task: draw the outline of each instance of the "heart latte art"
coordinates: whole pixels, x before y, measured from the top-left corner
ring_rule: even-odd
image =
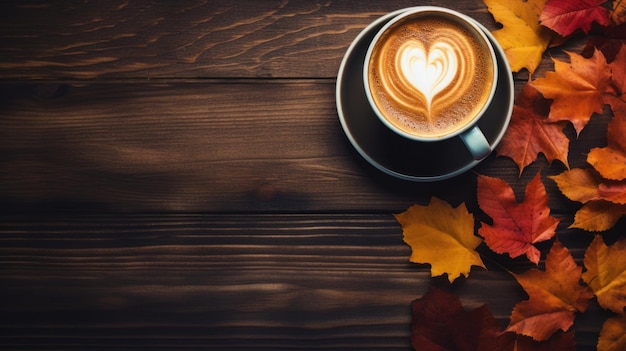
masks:
[[[398,53],[399,63],[399,67],[404,78],[416,89],[423,95],[426,100],[426,106],[428,112],[430,110],[432,99],[452,82],[456,74],[458,67],[457,57],[452,46],[444,42],[435,43],[428,52],[421,42],[413,41],[407,41],[401,48]]]
[[[484,106],[488,103],[494,82],[494,64],[492,54],[489,47],[480,36],[461,24],[442,15],[431,14],[413,18],[409,17],[388,28],[381,36],[372,49],[367,75],[369,88],[372,99],[385,119],[393,125],[410,134],[423,137],[437,137],[452,133],[464,127],[480,114]]]

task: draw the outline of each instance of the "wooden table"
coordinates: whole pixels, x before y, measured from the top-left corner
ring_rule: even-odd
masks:
[[[564,198],[547,176],[565,169],[558,161],[549,166],[543,157],[520,174],[512,160],[492,155],[472,172],[433,185],[392,180],[366,163],[352,148],[339,124],[335,102],[335,83],[339,64],[350,43],[365,26],[391,10],[423,4],[438,5],[462,11],[492,30],[498,27],[481,0],[445,1],[392,1],[226,0],[172,2],[116,1],[6,1],[0,19],[0,349],[167,349],[274,350],[315,349],[348,350],[410,350],[410,303],[434,283],[458,293],[467,309],[486,304],[505,327],[512,307],[527,296],[511,276],[495,264],[447,287],[446,279],[431,279],[428,266],[408,263],[410,248],[402,242],[402,230],[392,215],[436,196],[456,206],[462,202],[476,211],[476,173],[498,176],[513,185],[520,196],[527,182],[541,169],[554,215],[562,220],[558,236],[579,261],[593,234],[567,229],[578,206]],[[580,350],[593,350],[605,314],[594,304],[576,320],[576,335]],[[607,118],[599,115],[571,145],[571,167],[581,166],[588,147],[602,143]],[[511,260],[495,255],[520,272],[531,267],[525,260]],[[517,91],[527,82],[527,74],[515,74]],[[537,75],[552,67],[547,53]]]

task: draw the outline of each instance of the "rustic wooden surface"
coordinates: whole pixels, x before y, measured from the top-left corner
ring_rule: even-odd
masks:
[[[491,30],[497,27],[481,0],[447,1],[237,1],[217,0],[178,2],[120,1],[5,1],[0,17],[0,317],[0,349],[164,349],[277,350],[309,349],[410,350],[410,301],[421,296],[431,283],[446,286],[445,279],[430,279],[428,267],[408,263],[410,249],[402,243],[402,231],[392,215],[434,196],[475,209],[475,172],[501,177],[512,184],[520,195],[529,179],[541,169],[554,215],[563,220],[558,235],[580,261],[591,234],[567,229],[577,206],[561,196],[546,176],[565,169],[557,162],[550,166],[542,159],[521,174],[510,160],[492,155],[473,172],[435,184],[407,184],[379,174],[358,157],[340,128],[335,107],[335,78],[341,59],[351,41],[367,24],[384,14],[400,8],[424,4],[445,6],[470,14]],[[491,254],[483,247],[490,271],[476,270],[450,287],[469,309],[487,303],[504,327],[513,305],[526,295],[500,264],[524,271],[529,264]],[[578,317],[575,331],[580,350],[593,350],[605,314],[593,303],[588,312]],[[603,143],[607,116],[598,116],[571,146],[570,166],[580,166],[589,147]],[[518,91],[528,78],[523,73],[515,76]],[[538,72],[551,68],[548,54]]]

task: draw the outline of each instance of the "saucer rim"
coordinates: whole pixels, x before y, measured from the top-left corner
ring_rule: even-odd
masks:
[[[433,182],[448,179],[459,175],[466,172],[480,163],[486,158],[479,160],[473,160],[469,162],[464,166],[443,174],[422,175],[402,173],[384,166],[374,159],[361,147],[359,143],[352,134],[349,127],[340,101],[343,101],[341,92],[343,79],[346,70],[347,62],[351,57],[353,52],[357,46],[367,44],[362,42],[363,38],[372,32],[375,28],[384,26],[384,24],[396,16],[413,9],[420,8],[420,6],[416,6],[397,10],[386,14],[373,21],[360,32],[351,43],[343,57],[337,76],[336,91],[336,106],[342,128],[347,138],[358,153],[371,165],[380,171],[395,178],[416,182]],[[503,50],[497,43],[496,39],[493,36],[483,25],[476,20],[472,19],[494,45],[494,50],[499,61],[498,64],[504,63],[503,71],[509,73],[498,79],[498,85],[503,84],[503,88],[507,88],[510,96],[503,128],[491,144],[494,148],[499,144],[507,129],[511,118],[514,102],[514,84],[509,63]],[[420,144],[416,140],[412,143]],[[398,135],[397,138],[403,138]]]

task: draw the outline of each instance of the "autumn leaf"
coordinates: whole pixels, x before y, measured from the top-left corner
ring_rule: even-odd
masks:
[[[428,290],[424,296],[411,302],[412,314],[412,329],[411,340],[413,349],[423,351],[553,351],[575,351],[576,347],[573,332],[559,333],[542,342],[538,342],[527,336],[517,334],[513,332],[502,332],[499,323],[485,304],[471,311],[466,311],[457,295],[432,286]]]
[[[592,201],[587,203],[576,212],[573,223],[569,228],[577,228],[593,232],[598,232],[605,231],[613,227],[622,216],[626,215],[626,206],[617,204],[607,201]]]
[[[573,325],[576,311],[584,312],[594,294],[589,287],[580,285],[582,268],[576,264],[568,249],[557,240],[553,245],[545,260],[545,271],[532,269],[522,274],[514,274],[514,276],[529,296],[529,299],[516,304],[510,318],[510,323],[506,330],[529,336],[538,341],[546,340],[558,330],[566,331]]]
[[[611,78],[612,83],[607,90],[607,94],[605,94],[605,103],[610,105],[614,114],[614,115],[626,116],[626,45],[622,44],[613,61],[609,64],[612,74]]]
[[[498,351],[505,351],[500,344],[501,333],[499,324],[486,305],[480,307],[472,311],[466,312],[457,296],[453,294],[431,286],[424,296],[412,302],[412,344],[414,349],[422,351],[437,350]]]
[[[592,231],[604,231],[613,227],[622,215],[626,214],[626,206],[624,205],[626,200],[626,182],[615,182],[604,179],[595,171],[591,169],[578,169],[567,170],[558,175],[549,177],[556,182],[561,192],[570,200],[579,202],[585,205],[575,213],[574,223],[569,228],[577,228]]]
[[[599,337],[597,347],[597,351],[621,351],[626,350],[626,314],[609,318],[603,325]]]
[[[619,25],[626,23],[626,0],[614,0],[613,3],[613,8],[611,14],[611,18],[614,23],[614,24]]]
[[[591,58],[587,59],[580,55],[569,52],[571,64],[554,59],[555,72],[547,72],[545,78],[539,78],[529,83],[540,91],[546,98],[553,99],[548,118],[553,121],[567,120],[573,124],[577,134],[586,126],[593,113],[602,113],[604,104],[603,97],[604,92],[609,84],[611,76],[610,68],[601,52],[596,50]]]
[[[455,208],[444,201],[433,197],[427,206],[414,205],[406,211],[394,216],[403,228],[404,240],[412,249],[412,253],[410,257],[410,262],[431,264],[431,276],[438,276],[447,273],[449,281],[452,282],[462,274],[466,277],[468,276],[472,265],[485,267],[479,255],[474,249],[483,241],[474,235],[474,217],[467,210],[464,203]]]
[[[626,307],[626,239],[622,239],[616,242],[611,246],[606,246],[601,236],[597,235],[596,236],[585,252],[584,263],[586,270],[582,275],[583,280],[592,288],[597,298],[598,302],[603,308],[611,310],[617,313],[624,313],[624,307]]]
[[[613,180],[622,180],[626,179],[626,138],[623,137],[626,135],[626,104],[616,105],[613,118],[609,123],[607,133],[607,147],[595,148],[591,149],[587,157],[587,162],[590,164],[605,178]]]
[[[586,45],[581,52],[582,57],[590,58],[594,54],[595,50],[600,50],[608,62],[612,62],[623,44],[623,40],[613,39],[607,38],[603,36],[598,37],[593,37],[588,40]],[[624,30],[626,30],[626,25],[624,25]]]
[[[541,23],[547,27],[553,30],[562,36],[568,36],[580,28],[587,34],[591,28],[592,23],[596,22],[603,26],[610,26],[610,20],[609,11],[601,5],[607,0],[579,0],[575,1],[569,0],[548,0],[540,17]]]
[[[548,199],[545,188],[540,178],[540,174],[538,173],[526,187],[524,200],[519,204],[516,200],[515,195],[511,187],[501,179],[480,175],[478,179],[478,204],[483,211],[493,219],[493,226],[483,223],[478,232],[485,240],[490,249],[497,253],[507,253],[513,258],[525,254],[531,262],[538,264],[540,257],[540,252],[533,244],[551,239],[555,234],[559,220],[550,216],[550,210],[547,205]]]
[[[497,22],[501,23],[503,27],[493,32],[494,36],[504,51],[506,55],[513,72],[518,72],[524,67],[532,74],[541,62],[543,53],[547,48],[554,35],[551,31],[539,23],[539,17],[543,10],[546,0],[482,0],[487,6],[489,11]]]
[[[618,91],[616,92],[620,95],[626,94],[626,45],[622,44],[620,48],[613,61],[609,65],[611,69],[612,75],[612,80]]]
[[[581,52],[583,56],[588,58],[592,56],[596,48],[601,51],[609,63],[613,62],[617,54],[626,41],[626,22],[617,26],[613,26],[602,28],[602,35],[594,36],[589,38],[586,45]]]
[[[576,345],[574,337],[574,332],[571,331],[566,333],[557,333],[553,335],[547,340],[539,342],[529,337],[510,332],[503,333],[502,339],[507,340],[506,350],[515,351],[576,351]]]
[[[566,122],[553,122],[547,121],[547,114],[549,107],[547,100],[542,98],[534,88],[527,84],[522,91],[516,98],[509,126],[496,151],[500,155],[509,157],[516,163],[521,174],[524,168],[536,160],[541,152],[550,163],[555,160],[559,160],[569,169],[568,158],[569,140],[563,131]],[[541,106],[546,106],[545,111],[541,110]]]
[[[576,168],[571,170],[565,171],[558,175],[548,177],[556,182],[561,192],[568,198],[573,201],[576,201],[584,204],[591,201],[600,199],[599,191],[598,188],[602,180],[599,174],[589,169]]]
[[[622,205],[626,204],[626,182],[616,182],[608,181],[605,183],[601,183],[598,187],[598,194],[601,199],[609,201],[613,203]]]
[[[579,169],[581,168],[563,172],[558,175],[549,177],[555,181],[563,194],[571,200],[583,203],[587,203],[591,201],[604,200],[617,204],[626,204],[626,182],[617,182],[604,179],[594,171],[590,169]]]

